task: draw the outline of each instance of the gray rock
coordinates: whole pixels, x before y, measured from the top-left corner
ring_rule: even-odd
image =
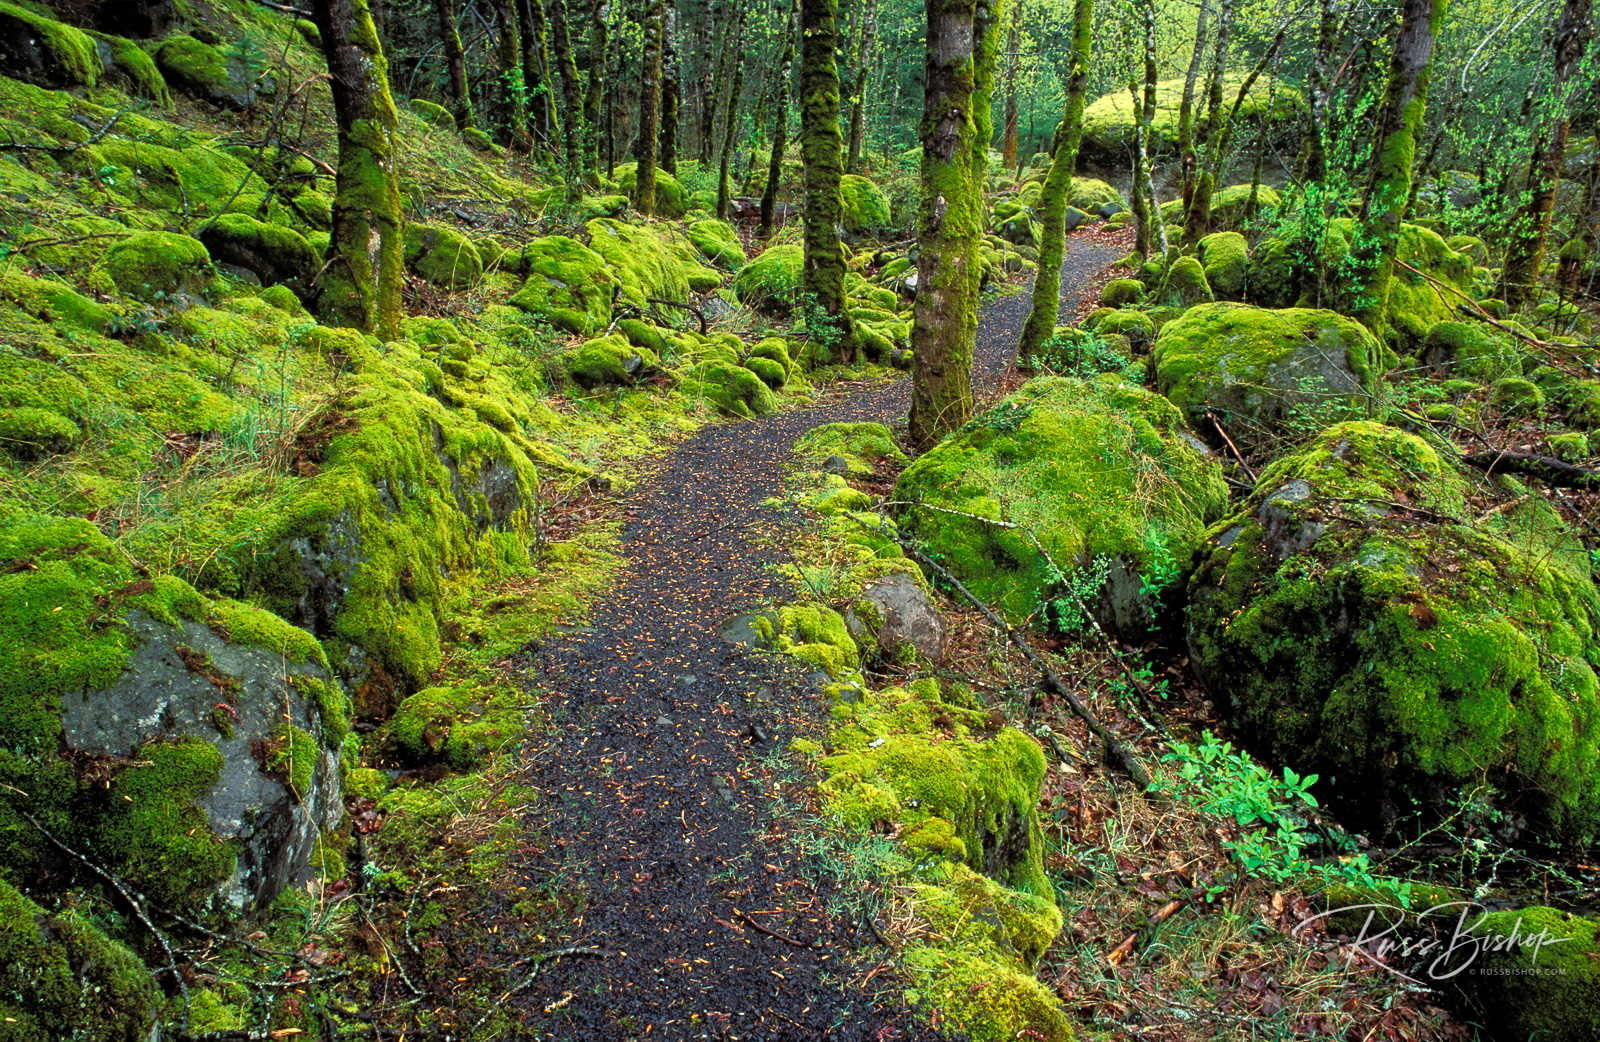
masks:
[[[822,463],[822,469],[828,473],[848,475],[851,469],[849,461],[837,455],[831,455]]]
[[[261,907],[292,883],[307,865],[320,832],[337,828],[343,809],[338,753],[324,724],[319,707],[296,691],[295,677],[331,681],[318,665],[287,663],[279,650],[232,644],[204,625],[186,621],[176,628],[135,609],[127,614],[125,625],[133,649],[119,677],[108,687],[62,698],[64,742],[77,753],[127,757],[152,740],[178,736],[201,737],[215,745],[225,761],[219,780],[196,801],[218,838],[237,841],[238,863],[233,877],[222,886],[218,897],[235,909]],[[252,748],[278,735],[286,715],[292,725],[317,739],[317,755],[309,791],[297,797],[284,783],[264,773]],[[231,686],[226,693],[212,676]],[[190,666],[209,661],[209,669]]]
[[[863,643],[873,637],[886,660],[901,660],[916,657],[935,665],[942,664],[945,651],[946,629],[943,619],[928,597],[909,574],[898,573],[868,583],[860,597],[845,613],[846,624],[854,638]]]

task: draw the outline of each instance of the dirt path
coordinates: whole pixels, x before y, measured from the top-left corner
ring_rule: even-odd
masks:
[[[859,914],[841,913],[827,865],[786,845],[785,820],[770,808],[804,799],[803,782],[784,792],[775,758],[800,731],[815,733],[826,702],[794,664],[747,651],[718,637],[716,628],[740,611],[795,598],[764,566],[785,559],[767,498],[783,495],[794,440],[814,427],[833,422],[894,421],[906,412],[908,381],[901,380],[756,422],[706,427],[675,450],[631,498],[624,548],[631,567],[612,595],[591,610],[589,627],[551,641],[522,664],[554,714],[554,742],[531,767],[528,782],[544,794],[528,826],[535,853],[513,868],[533,890],[558,876],[563,889],[585,894],[569,943],[606,953],[568,955],[546,962],[535,982],[514,998],[526,1037],[549,1039],[912,1039],[941,1037],[901,1004],[898,986],[876,995],[851,986],[857,950],[875,945],[872,925]],[[990,382],[1004,366],[1028,307],[1026,293],[990,304],[981,316],[975,378]],[[1102,243],[1069,243],[1063,300],[1120,252]]]

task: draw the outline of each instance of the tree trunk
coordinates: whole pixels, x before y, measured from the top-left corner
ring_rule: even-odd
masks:
[[[677,173],[678,134],[681,115],[681,82],[678,51],[676,46],[677,28],[677,11],[675,5],[668,3],[663,33],[661,127],[659,136],[660,168],[675,177]]]
[[[1002,138],[1002,162],[1007,170],[1019,170],[1018,158],[1018,89],[1017,85],[1020,60],[1020,24],[1023,0],[1013,0],[1011,10],[1011,23],[1007,39],[1006,100]]]
[[[666,0],[652,0],[643,26],[644,46],[641,75],[639,146],[637,153],[635,208],[646,217],[653,216],[655,207],[656,163],[659,143],[663,39],[667,4]]]
[[[1371,173],[1359,221],[1360,233],[1351,251],[1352,271],[1346,283],[1346,300],[1340,309],[1358,320],[1382,340],[1387,336],[1385,315],[1399,229],[1409,193],[1417,135],[1423,120],[1437,34],[1444,17],[1447,0],[1404,0],[1400,27],[1393,54],[1371,161]]]
[[[724,123],[724,133],[720,155],[716,217],[727,220],[730,201],[730,163],[734,150],[737,127],[738,107],[743,86],[743,80],[746,63],[741,56],[734,59],[735,69],[729,95]]]
[[[434,9],[439,21],[442,42],[450,83],[452,110],[458,129],[466,129],[475,125],[465,64],[465,55],[456,22],[456,12],[454,0],[434,0]]]
[[[1311,70],[1310,113],[1303,164],[1303,180],[1308,184],[1322,186],[1327,178],[1327,163],[1325,139],[1328,122],[1329,96],[1332,86],[1334,48],[1339,34],[1339,0],[1320,0],[1321,10],[1317,46]]]
[[[1535,294],[1552,219],[1556,186],[1560,177],[1570,125],[1571,99],[1565,89],[1595,32],[1591,17],[1592,0],[1567,0],[1552,39],[1554,72],[1551,96],[1556,110],[1548,141],[1536,143],[1531,163],[1530,198],[1517,214],[1502,278],[1507,305],[1518,308]]]
[[[723,27],[721,34],[721,44],[709,95],[706,99],[706,108],[702,116],[700,151],[700,162],[703,168],[712,161],[714,144],[716,140],[716,119],[727,81],[728,65],[733,56],[736,23],[742,24],[746,6],[742,0],[726,0],[722,8]]]
[[[551,0],[554,51],[560,80],[562,85],[564,108],[561,121],[566,162],[566,197],[571,203],[581,200],[584,168],[583,143],[585,139],[585,121],[578,74],[571,46],[567,6],[567,0]]]
[[[1133,185],[1135,190],[1135,217],[1138,223],[1136,248],[1142,257],[1148,258],[1152,245],[1159,246],[1160,255],[1165,257],[1168,247],[1165,226],[1160,217],[1159,201],[1154,188],[1152,171],[1154,158],[1151,129],[1157,104],[1157,82],[1158,70],[1155,31],[1154,0],[1146,0],[1140,5],[1143,33],[1143,104],[1136,93],[1132,100],[1137,123]],[[1130,81],[1130,93],[1135,90]]]
[[[1600,148],[1596,148],[1593,153],[1587,176],[1584,199],[1579,211],[1575,238],[1562,248],[1559,262],[1557,280],[1562,292],[1570,296],[1577,294],[1582,274],[1586,268],[1590,268],[1596,240],[1596,230],[1600,223]]]
[[[1212,127],[1212,143],[1205,166],[1197,178],[1196,188],[1186,215],[1181,246],[1189,247],[1211,232],[1211,199],[1216,180],[1221,174],[1230,145],[1238,114],[1251,89],[1262,71],[1273,62],[1285,39],[1286,31],[1280,29],[1268,51],[1252,69],[1243,82],[1234,103],[1225,116],[1220,116],[1220,103],[1214,107],[1219,113]],[[1219,41],[1224,37],[1231,12],[1225,3],[1219,23]],[[1213,83],[1220,89],[1220,76]]]
[[[506,145],[519,152],[528,152],[530,147],[527,123],[526,86],[524,82],[517,16],[511,0],[494,0],[493,6],[496,20],[496,62],[499,81],[496,136]]]
[[[783,155],[787,147],[790,93],[794,55],[795,22],[798,12],[798,0],[793,0],[785,29],[784,44],[776,93],[774,122],[767,180],[761,203],[758,237],[764,240],[770,238],[774,230],[773,224],[778,187],[781,178]]]
[[[1202,145],[1209,142],[1213,147],[1207,151],[1207,160],[1193,169],[1192,181],[1186,178],[1185,215],[1184,233],[1180,244],[1190,246],[1206,233],[1217,172],[1216,168],[1222,161],[1215,146],[1222,133],[1222,104],[1223,84],[1231,40],[1231,23],[1236,0],[1219,0],[1216,38],[1212,69],[1206,91],[1207,109],[1196,135]],[[1203,214],[1203,219],[1197,224],[1194,217]]]
[[[365,0],[313,0],[313,11],[329,70],[337,125],[338,157],[329,266],[323,274],[319,313],[326,322],[372,332],[385,342],[400,338],[404,224],[393,149],[398,119],[387,81],[387,65]]]
[[[1195,168],[1197,159],[1193,139],[1193,113],[1195,84],[1202,64],[1208,33],[1208,22],[1210,11],[1210,0],[1202,0],[1197,16],[1195,43],[1186,75],[1179,113],[1177,146],[1179,150],[1183,181],[1182,200],[1186,211],[1192,194]]]
[[[825,363],[853,361],[856,346],[854,325],[847,308],[844,287],[845,255],[837,233],[842,211],[840,188],[844,159],[839,123],[839,84],[836,64],[837,40],[837,0],[800,0],[801,38],[801,145],[805,164],[804,251],[802,290],[807,335],[817,346],[819,360]]]
[[[929,0],[927,7],[925,109],[920,131],[923,148],[921,171],[922,199],[918,219],[918,274],[911,339],[914,356],[909,435],[917,449],[928,449],[972,416],[971,374],[981,273],[980,245],[983,221],[982,181],[992,129],[990,112],[1000,9],[984,0]]]
[[[548,152],[550,145],[550,86],[548,80],[547,30],[542,0],[516,0],[522,36],[523,78],[527,88],[528,116],[530,130],[537,148],[542,152]]]
[[[855,65],[856,74],[852,99],[848,156],[846,170],[850,173],[859,173],[864,125],[865,100],[871,65],[870,56],[876,28],[878,0],[865,0],[866,4],[863,14]]]
[[[585,175],[593,186],[598,186],[601,178],[602,102],[604,94],[608,45],[607,0],[594,0],[591,21],[590,50],[583,110],[586,133],[584,139],[584,157]]]
[[[1064,253],[1065,219],[1082,131],[1082,126],[1090,68],[1094,0],[1075,0],[1070,71],[1064,119],[1056,131],[1052,162],[1040,196],[1039,208],[1043,232],[1030,312],[1018,341],[1018,358],[1032,355],[1053,335],[1058,315],[1061,267]]]

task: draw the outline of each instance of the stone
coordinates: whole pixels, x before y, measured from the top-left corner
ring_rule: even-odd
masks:
[[[880,652],[887,661],[905,663],[919,660],[934,666],[942,665],[944,659],[947,629],[942,616],[912,576],[903,572],[868,582],[862,592],[844,615],[852,637],[862,644],[874,639]]]

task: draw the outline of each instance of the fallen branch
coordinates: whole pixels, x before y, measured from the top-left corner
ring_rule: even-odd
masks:
[[[688,311],[698,319],[700,326],[700,334],[705,335],[708,329],[708,321],[702,310],[691,304],[658,298],[652,298],[646,297],[646,302],[652,304],[663,305],[681,308]]]
[[[794,947],[805,948],[814,948],[813,944],[796,940],[780,932],[771,929],[760,924],[738,909],[733,907],[734,915],[751,927],[761,933],[779,940]]]
[[[1072,710],[1107,747],[1142,793],[1151,786],[1150,775],[1129,750],[1099,720],[1092,710],[1082,703],[1025,641],[1020,632],[999,617],[957,579],[918,548],[880,526],[868,524],[848,513],[842,514],[859,526],[895,542],[937,574],[984,615],[992,625],[1003,632],[1041,673],[1047,685],[1063,697]]]
[[[1528,453],[1490,451],[1461,456],[1462,462],[1482,470],[1487,474],[1512,473],[1535,477],[1553,487],[1582,489],[1586,490],[1600,488],[1600,473],[1570,464],[1552,457]]]
[[[1259,481],[1258,477],[1245,460],[1242,454],[1225,430],[1216,416],[1212,411],[1207,410],[1206,416],[1234,456],[1239,465],[1250,479],[1252,486]]]

